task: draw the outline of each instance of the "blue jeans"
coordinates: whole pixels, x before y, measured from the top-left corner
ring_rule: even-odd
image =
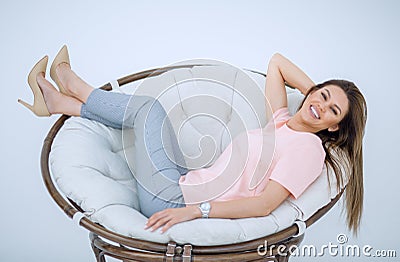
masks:
[[[129,95],[104,91],[96,88],[90,95],[86,103],[82,105],[81,112],[81,117],[96,121],[111,127],[123,130],[123,139],[134,139],[134,153],[126,155],[127,161],[130,166],[134,171],[135,177],[138,183],[138,196],[141,212],[148,217],[157,212],[168,208],[185,207],[183,196],[179,184],[179,180],[181,176],[187,173],[185,166],[183,155],[180,149],[173,129],[169,119],[164,109],[160,103],[153,98],[145,96]]]

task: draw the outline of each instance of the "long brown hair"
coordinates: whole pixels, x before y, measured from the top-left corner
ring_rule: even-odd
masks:
[[[357,234],[360,224],[363,208],[363,147],[362,143],[367,117],[367,107],[365,99],[360,91],[353,82],[345,80],[339,80],[333,79],[317,85],[309,89],[304,99],[299,108],[302,106],[307,96],[311,93],[328,85],[334,85],[340,87],[346,94],[349,101],[349,108],[347,113],[339,124],[339,129],[334,132],[330,132],[326,129],[316,133],[321,139],[326,155],[325,160],[325,164],[330,166],[333,170],[335,174],[337,185],[339,191],[347,180],[345,192],[345,197],[346,219],[348,228]],[[348,162],[343,164],[343,157],[347,157]],[[342,167],[344,170],[347,174],[342,174]]]

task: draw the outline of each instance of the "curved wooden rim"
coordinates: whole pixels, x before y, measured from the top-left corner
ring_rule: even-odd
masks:
[[[68,217],[72,218],[76,212],[81,212],[77,208],[66,200],[57,189],[52,180],[49,169],[49,156],[54,139],[66,120],[70,117],[62,115],[51,128],[44,141],[41,153],[41,167],[42,177],[46,187],[50,195],[57,204],[64,212]],[[242,252],[252,250],[256,250],[258,246],[265,244],[265,240],[270,245],[279,243],[293,237],[298,233],[297,225],[293,225],[276,233],[257,239],[239,243],[215,246],[193,246],[193,254],[212,254],[238,252]],[[167,248],[167,244],[131,238],[111,231],[99,225],[85,217],[80,221],[80,225],[96,235],[128,247],[157,252],[165,252]],[[132,74],[121,78],[117,80],[120,86],[142,79],[159,75],[173,69],[184,68],[191,68],[195,66],[204,66],[207,64],[193,64],[189,65],[183,65],[158,68],[147,70]],[[306,221],[307,228],[313,224],[331,209],[341,197],[342,191],[325,206],[320,209]],[[100,88],[106,90],[111,90],[111,84],[109,83]],[[251,70],[247,70],[264,76],[266,74]]]

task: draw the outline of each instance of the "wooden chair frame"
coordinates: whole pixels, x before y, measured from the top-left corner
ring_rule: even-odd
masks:
[[[304,234],[298,234],[298,227],[293,225],[276,233],[250,241],[234,244],[214,246],[196,246],[189,243],[184,245],[179,245],[173,242],[165,244],[131,238],[111,231],[83,216],[78,224],[88,230],[92,248],[98,262],[105,262],[105,255],[126,261],[158,261],[162,262],[167,261],[217,261],[221,262],[228,261],[235,261],[239,262],[248,261],[269,261],[284,262],[289,260],[290,254],[282,256],[282,249],[277,250],[279,246],[283,245],[287,251],[293,245],[299,245],[304,238]],[[46,188],[53,199],[66,215],[72,219],[75,214],[84,212],[81,208],[71,200],[64,197],[58,190],[50,174],[49,167],[49,156],[54,139],[60,129],[69,116],[63,115],[53,125],[44,141],[41,154],[41,169],[42,175]],[[121,78],[117,80],[120,86],[149,77],[160,75],[170,70],[180,68],[191,68],[195,66],[202,66],[199,64],[166,67],[147,70],[132,74]],[[309,227],[318,220],[332,208],[341,197],[343,190],[329,203],[314,214],[304,223]],[[265,243],[269,243],[266,249],[265,255],[259,255],[260,247],[265,247]],[[109,91],[113,88],[109,82],[100,88]],[[265,74],[253,71],[254,72],[266,76]]]

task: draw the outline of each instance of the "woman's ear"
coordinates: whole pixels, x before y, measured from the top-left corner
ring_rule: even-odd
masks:
[[[334,132],[338,130],[339,129],[339,125],[337,124],[334,125],[328,128],[329,133],[330,132]]]

